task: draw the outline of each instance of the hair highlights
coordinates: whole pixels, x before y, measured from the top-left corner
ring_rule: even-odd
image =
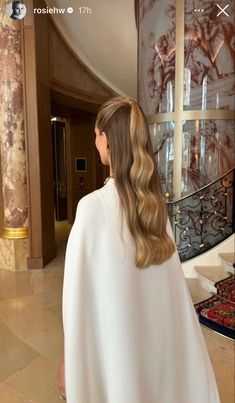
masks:
[[[96,127],[107,135],[111,152],[110,158],[113,174],[123,210],[126,215],[128,225],[136,246],[136,266],[140,268],[147,267],[152,264],[160,264],[169,259],[175,251],[175,247],[174,243],[167,233],[166,229],[167,215],[167,211],[165,203],[162,196],[150,137],[143,112],[135,101],[127,97],[115,97],[104,104],[99,111],[96,122]]]

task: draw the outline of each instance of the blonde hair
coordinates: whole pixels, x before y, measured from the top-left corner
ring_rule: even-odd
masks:
[[[154,264],[160,264],[169,259],[175,251],[175,246],[173,241],[169,236],[166,230],[167,216],[167,210],[161,192],[157,170],[153,153],[151,141],[144,115],[138,104],[130,98],[126,97],[115,97],[104,104],[97,115],[96,126],[101,133],[106,132],[111,153],[110,160],[117,190],[120,198],[122,209],[125,213],[128,225],[136,246],[136,266],[140,268],[144,268]]]

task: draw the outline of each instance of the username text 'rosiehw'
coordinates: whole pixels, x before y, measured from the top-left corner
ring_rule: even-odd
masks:
[[[63,13],[68,12],[67,10],[71,8],[69,7],[68,9],[64,8],[51,7],[48,7],[44,8],[34,8],[34,14],[65,14]]]
[[[62,8],[58,8],[54,6],[55,7],[36,8],[32,9],[34,10],[34,14],[66,14],[64,13],[72,14],[74,11],[73,7]],[[92,10],[92,9],[86,6],[80,6],[82,7],[78,7],[75,11],[77,11],[78,14],[91,14]]]

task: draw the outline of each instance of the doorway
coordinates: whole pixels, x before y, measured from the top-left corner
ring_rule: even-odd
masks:
[[[62,118],[53,116],[51,120],[52,147],[53,155],[53,175],[54,197],[54,215],[55,235],[55,239],[57,252],[57,256],[63,256],[65,252],[65,248],[70,230],[71,227],[68,222],[68,158],[66,124],[66,120]]]
[[[68,220],[68,198],[67,193],[68,189],[67,182],[67,161],[66,138],[66,130],[65,121],[56,117],[52,117],[52,134],[53,156],[53,162],[54,184],[54,197],[55,215],[55,219],[59,221]]]

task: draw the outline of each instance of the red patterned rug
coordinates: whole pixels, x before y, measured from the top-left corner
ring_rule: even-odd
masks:
[[[201,302],[194,305],[197,313],[199,317],[199,321],[206,326],[230,338],[235,339],[235,276],[233,275],[225,279],[214,284],[217,289],[217,294]]]
[[[231,275],[231,276],[223,280],[219,281],[215,283],[215,287],[217,288],[217,295],[218,295],[230,301],[235,302],[235,276],[233,275]]]

